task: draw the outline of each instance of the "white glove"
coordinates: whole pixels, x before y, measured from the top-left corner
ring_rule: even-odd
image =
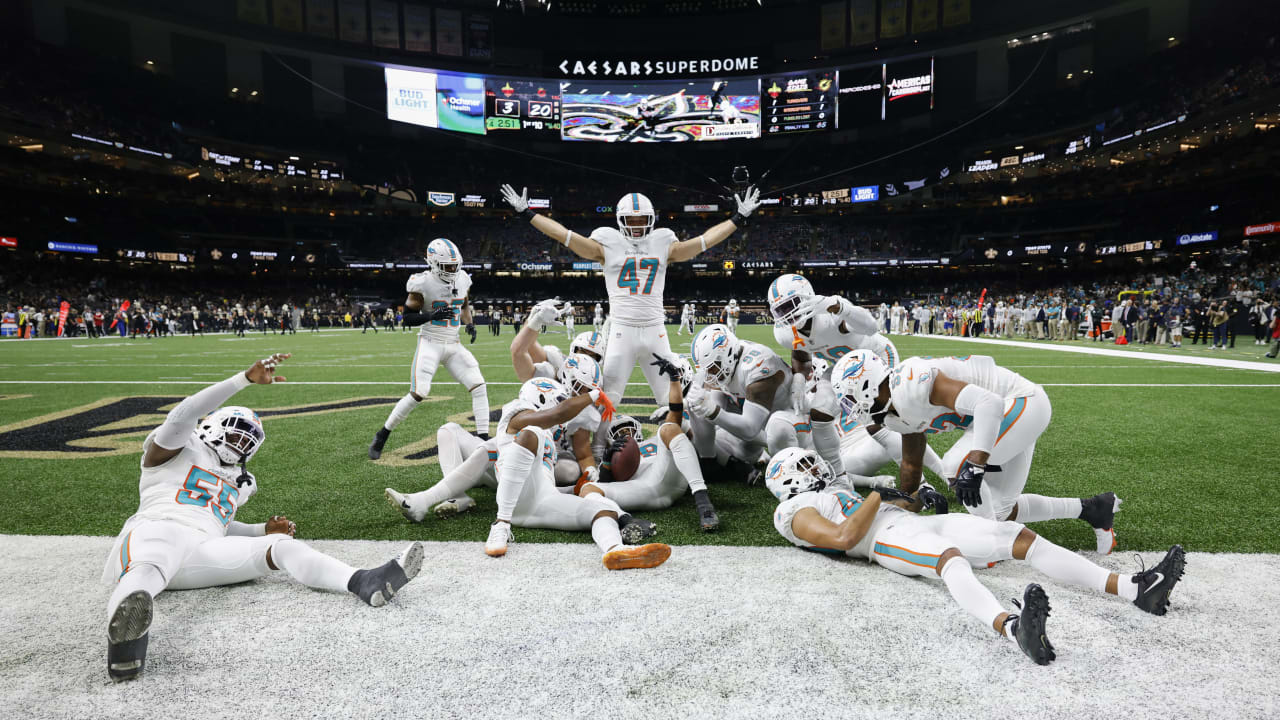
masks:
[[[582,473],[584,482],[582,484],[593,483],[597,483],[599,476],[599,468],[594,465],[587,467]]]
[[[718,413],[720,408],[710,393],[703,391],[691,392],[691,397],[686,399],[686,407],[692,412],[703,419],[712,420]]]
[[[808,397],[808,390],[809,382],[803,375],[794,374],[791,381],[790,393],[793,411],[802,416],[807,416],[809,412],[810,408]]]
[[[560,319],[561,311],[559,297],[540,301],[530,310],[529,325],[536,328],[541,328],[552,325],[564,325]]]
[[[529,209],[528,193],[527,188],[522,188],[521,194],[517,194],[513,187],[508,184],[503,184],[500,190],[504,201],[510,205],[517,213],[522,213]]]
[[[888,475],[877,475],[872,478],[873,481],[871,487],[880,486],[893,488],[897,488],[897,476]]]
[[[741,196],[735,194],[734,198],[736,202],[737,209],[737,213],[745,217],[749,217],[751,213],[761,205],[759,197],[760,194],[758,188],[752,186],[745,191]]]
[[[839,299],[834,296],[830,296],[816,295],[804,301],[801,306],[802,310],[802,317],[814,317],[823,312],[827,312],[827,309]]]
[[[652,424],[659,424],[663,423],[669,411],[669,407],[664,405],[657,408],[649,417],[649,422]]]

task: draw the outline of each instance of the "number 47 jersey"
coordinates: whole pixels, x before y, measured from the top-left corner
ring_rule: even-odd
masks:
[[[670,246],[677,241],[675,234],[667,228],[656,228],[642,239],[627,239],[617,228],[599,227],[589,236],[602,246],[604,258],[603,269],[610,302],[610,315],[615,323],[629,326],[642,327],[666,324],[663,299]]]

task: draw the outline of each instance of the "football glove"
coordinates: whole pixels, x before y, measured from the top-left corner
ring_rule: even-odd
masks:
[[[511,206],[515,214],[519,215],[531,220],[535,214],[529,209],[528,192],[527,187],[522,189],[521,193],[517,194],[513,187],[509,184],[503,184],[500,189],[504,201]]]
[[[466,331],[470,337],[470,341],[473,345],[477,338],[477,332],[473,323],[465,326]]]
[[[656,353],[652,353],[656,361],[649,364],[657,367],[660,374],[665,375],[673,381],[679,382],[680,378],[680,369],[668,359],[662,357]]]
[[[924,509],[933,509],[937,515],[948,514],[949,508],[949,504],[945,496],[943,495],[927,483],[921,483],[917,495],[918,499],[922,504]]]
[[[560,302],[558,297],[544,300],[536,304],[530,312],[529,324],[537,330],[552,325],[563,325],[559,318],[561,313]]]
[[[685,407],[691,412],[704,419],[711,420],[718,414],[720,407],[714,400],[708,392],[691,392],[692,398],[686,398]]]
[[[446,305],[435,309],[429,313],[429,317],[431,321],[438,321],[451,320],[454,314],[454,310],[452,306]]]
[[[883,501],[903,500],[909,503],[915,503],[915,498],[909,494],[895,488],[880,486],[876,486],[871,489],[878,493]]]
[[[950,483],[958,498],[964,506],[977,507],[982,504],[980,490],[986,471],[985,466],[975,464],[965,460],[962,464],[956,476]]]
[[[752,186],[745,191],[742,195],[734,195],[736,206],[735,212],[731,217],[731,221],[739,227],[745,226],[750,215],[755,210],[761,205],[758,188]]]

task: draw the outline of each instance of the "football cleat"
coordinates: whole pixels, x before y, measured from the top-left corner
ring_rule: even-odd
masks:
[[[1169,594],[1185,572],[1185,550],[1179,545],[1173,545],[1161,562],[1149,570],[1144,570],[1131,577],[1138,586],[1138,594],[1133,603],[1146,612],[1161,616],[1166,614],[1169,604]]]
[[[399,590],[420,572],[424,558],[424,548],[420,542],[414,542],[397,557],[376,568],[357,570],[348,582],[348,590],[373,607],[381,607],[391,600]]]
[[[1022,651],[1038,665],[1047,665],[1057,658],[1052,645],[1045,634],[1045,625],[1050,612],[1050,605],[1046,594],[1040,585],[1033,583],[1026,587],[1022,603],[1013,602],[1021,608],[1021,614],[1011,616],[1005,621],[1014,623],[1012,633]]]
[[[671,549],[669,545],[658,543],[653,543],[640,546],[625,546],[616,548],[604,554],[602,562],[607,569],[614,570],[651,568],[656,567],[664,563],[671,556]]]
[[[151,595],[144,591],[138,590],[126,596],[113,613],[108,625],[108,674],[115,683],[135,679],[144,670],[149,628],[153,617],[153,603]]]
[[[476,504],[472,498],[464,494],[456,498],[450,498],[436,505],[433,509],[434,514],[440,518],[450,517],[467,511],[473,508]]]
[[[1097,551],[1101,554],[1110,554],[1116,544],[1114,529],[1114,514],[1120,510],[1122,501],[1112,492],[1105,492],[1089,498],[1082,499],[1082,509],[1080,518],[1087,522],[1094,528],[1097,545]]]
[[[700,491],[694,494],[695,504],[698,509],[700,529],[704,532],[711,532],[716,531],[719,527],[719,522],[717,514],[705,491]]]
[[[389,504],[398,511],[408,520],[415,523],[420,523],[425,516],[425,509],[417,507],[409,500],[407,496],[400,493],[391,488],[384,488],[384,496]]]
[[[379,429],[369,447],[368,455],[371,460],[376,460],[380,458],[382,451],[390,433],[385,427]]]
[[[510,523],[496,520],[491,525],[489,535],[484,547],[485,553],[491,557],[502,557],[507,551],[508,543],[514,539]]]
[[[618,517],[618,524],[620,535],[624,543],[628,545],[637,545],[644,540],[657,534],[657,525],[653,522],[624,513]]]

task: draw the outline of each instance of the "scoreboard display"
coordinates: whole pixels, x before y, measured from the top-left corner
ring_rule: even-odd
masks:
[[[552,133],[558,137],[561,126],[561,99],[558,83],[489,77],[486,82],[486,101],[485,126],[488,133],[509,130]]]
[[[764,78],[761,84],[762,93],[761,100],[765,135],[817,131],[829,131],[835,128],[836,100],[838,92],[837,72],[833,70],[820,70]]]

